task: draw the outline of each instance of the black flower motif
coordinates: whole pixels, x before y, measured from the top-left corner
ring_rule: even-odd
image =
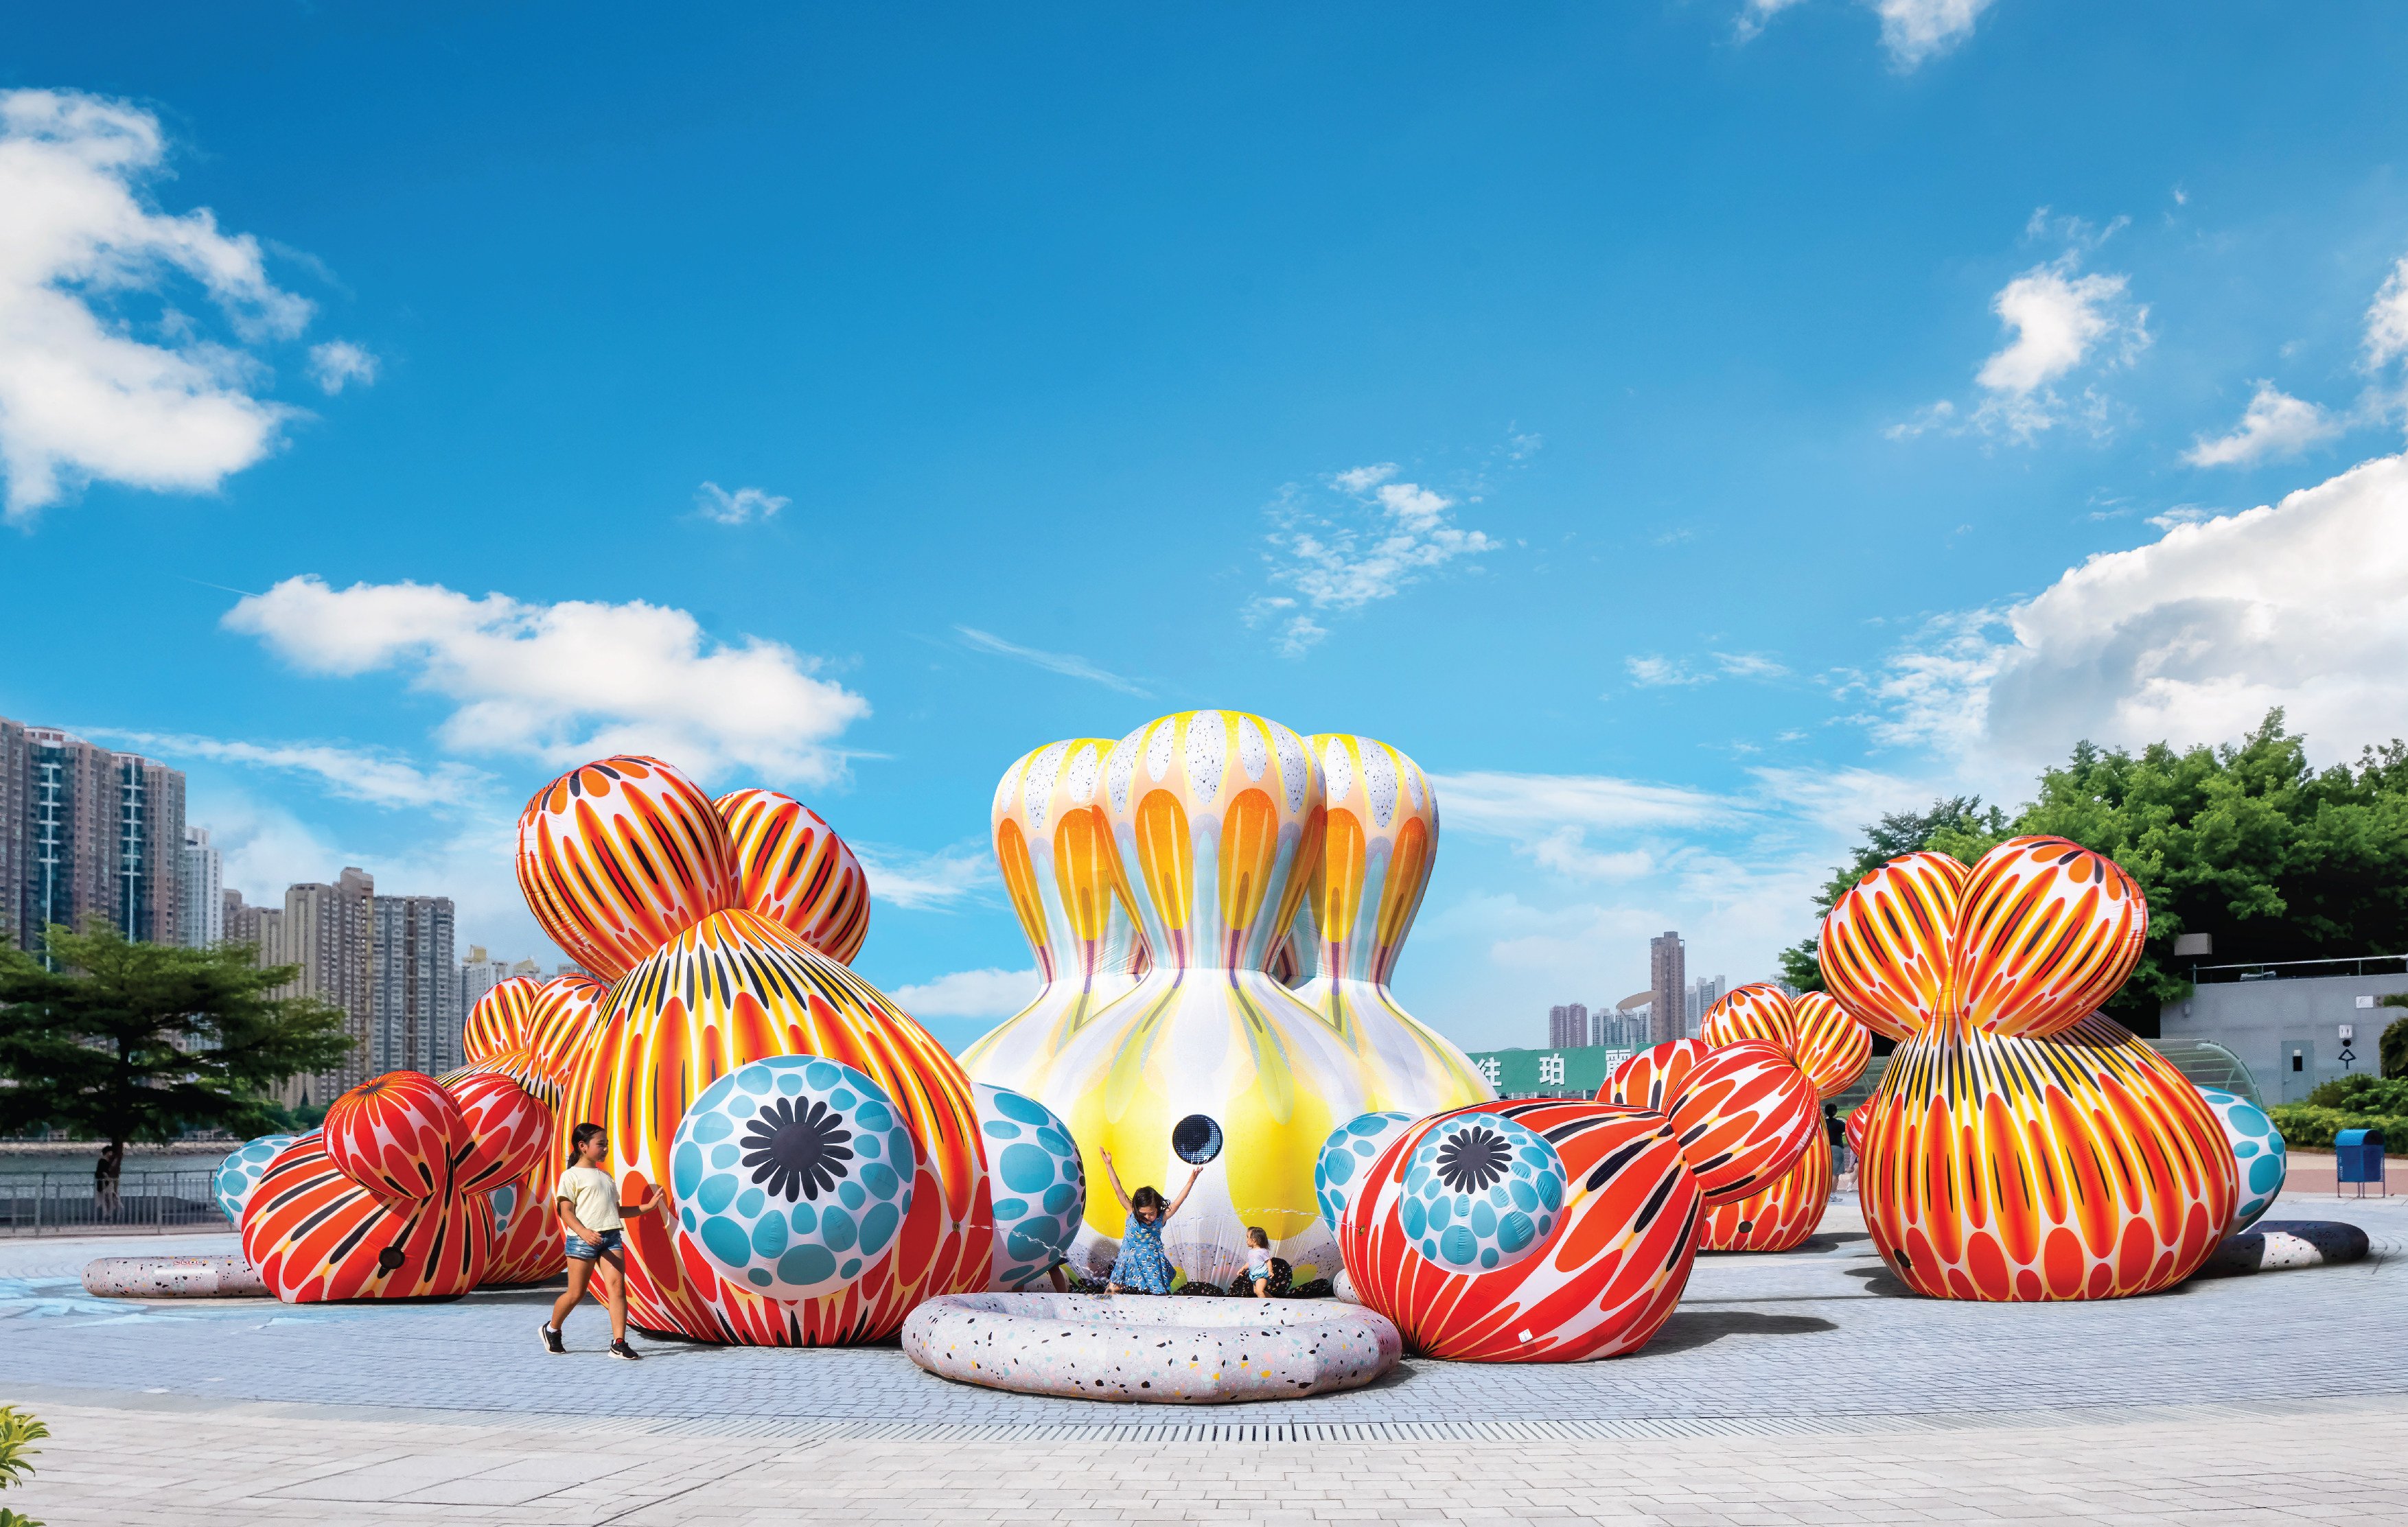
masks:
[[[1439,1148],[1436,1169],[1442,1183],[1451,1191],[1457,1192],[1482,1192],[1502,1177],[1511,1164],[1512,1149],[1505,1138],[1490,1129],[1473,1127],[1450,1135]]]
[[[751,1180],[763,1186],[767,1193],[792,1202],[799,1196],[815,1201],[850,1174],[852,1132],[838,1114],[817,1099],[805,1103],[799,1110],[793,1099],[778,1098],[768,1104],[745,1128],[742,1164],[752,1169]]]

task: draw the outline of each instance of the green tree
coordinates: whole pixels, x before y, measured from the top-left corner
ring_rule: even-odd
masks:
[[[1814,900],[1818,920],[1866,874],[1897,856],[1918,851],[1945,852],[1969,863],[2012,834],[2004,811],[1994,806],[1985,806],[1979,795],[1937,799],[1927,811],[1890,813],[1864,829],[1865,837],[1850,861],[1835,869]],[[1783,978],[1802,992],[1825,989],[1817,958],[1818,935],[1781,952]]]
[[[168,1142],[187,1128],[223,1128],[249,1135],[273,1126],[280,1112],[267,1092],[295,1074],[331,1068],[350,1049],[339,1010],[314,999],[270,996],[295,977],[295,966],[259,968],[248,946],[201,949],[128,941],[110,926],[97,922],[85,934],[52,925],[43,939],[49,963],[21,951],[0,951],[0,1076],[14,1085],[0,1088],[0,1132],[56,1125],[106,1143],[95,1168],[95,1192],[105,1208],[114,1207],[125,1145],[131,1141]]]
[[[2307,763],[2303,737],[2286,731],[2277,708],[2237,743],[2177,750],[2160,742],[2134,753],[2078,743],[2067,764],[2043,771],[2036,797],[2000,832],[1997,815],[1956,821],[1942,801],[1928,814],[1888,818],[1872,829],[1856,862],[1838,868],[1818,904],[1824,909],[1894,843],[1942,849],[1969,862],[2004,835],[2058,835],[2116,860],[2141,885],[2149,904],[2149,931],[2140,965],[2105,1010],[2143,1035],[2156,1035],[2160,1006],[2188,995],[2190,962],[2172,957],[2173,940],[2184,932],[2213,935],[2217,963],[2351,957],[2408,950],[2408,743],[2364,749],[2358,762],[2315,771]],[[1812,963],[1812,941],[1784,954],[1793,982]]]
[[[2378,1056],[2380,1075],[2386,1078],[2408,1078],[2408,1017],[2393,1020],[2383,1030],[2379,1040]],[[2379,1006],[2390,1007],[2408,1007],[2408,993],[2389,993],[2379,998]]]

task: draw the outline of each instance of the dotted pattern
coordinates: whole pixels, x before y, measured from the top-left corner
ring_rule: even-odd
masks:
[[[1426,1134],[1408,1160],[1399,1220],[1405,1234],[1417,1241],[1422,1257],[1454,1273],[1511,1267],[1544,1246],[1565,1200],[1565,1164],[1552,1144],[1532,1130],[1495,1113],[1469,1113],[1447,1118]]]
[[[1062,1260],[1076,1234],[1084,1211],[1086,1186],[1080,1152],[1063,1120],[1039,1102],[1018,1092],[984,1083],[972,1084],[994,1195],[994,1288],[1017,1290]]]
[[[255,1137],[227,1156],[218,1169],[212,1185],[217,1203],[230,1222],[239,1227],[242,1208],[276,1154],[298,1137],[291,1135],[271,1135]]]
[[[1380,1155],[1395,1138],[1416,1121],[1419,1116],[1404,1110],[1364,1114],[1331,1133],[1316,1162],[1314,1179],[1315,1198],[1324,1222],[1335,1235],[1344,1211]]]
[[[812,1056],[780,1056],[746,1064],[705,1089],[682,1115],[672,1144],[672,1190],[685,1240],[725,1276],[777,1299],[810,1298],[844,1288],[886,1259],[910,1204],[917,1161],[910,1135],[887,1093],[870,1077],[851,1067]]]
[[[2264,1110],[2238,1094],[2224,1090],[2201,1088],[2200,1092],[2222,1129],[2235,1157],[2239,1184],[2235,1214],[2227,1234],[2238,1234],[2256,1223],[2272,1205],[2286,1179],[2287,1145]]]

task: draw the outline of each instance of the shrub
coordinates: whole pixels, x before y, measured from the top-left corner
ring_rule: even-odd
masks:
[[[2369,1073],[2353,1073],[2315,1086],[2305,1101],[2318,1106],[2352,1112],[2408,1115],[2408,1078],[2386,1078]]]
[[[2369,1127],[2382,1132],[2387,1152],[2408,1149],[2408,1107],[2397,1113],[2361,1111],[2353,1107],[2339,1107],[2314,1102],[2273,1106],[2267,1111],[2287,1145],[2295,1149],[2331,1149],[2338,1131]],[[2315,1090],[2318,1094],[2338,1084],[2329,1083]]]
[[[0,1490],[22,1483],[24,1477],[35,1472],[29,1459],[37,1449],[29,1445],[49,1437],[48,1427],[30,1413],[14,1406],[0,1406]],[[0,1507],[0,1527],[41,1527],[40,1523],[5,1507]]]

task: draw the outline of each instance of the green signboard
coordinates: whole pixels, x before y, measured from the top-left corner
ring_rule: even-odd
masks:
[[[1627,1049],[1591,1046],[1547,1049],[1514,1049],[1469,1054],[1475,1068],[1501,1098],[1556,1097],[1596,1097],[1612,1069],[1632,1052]]]

